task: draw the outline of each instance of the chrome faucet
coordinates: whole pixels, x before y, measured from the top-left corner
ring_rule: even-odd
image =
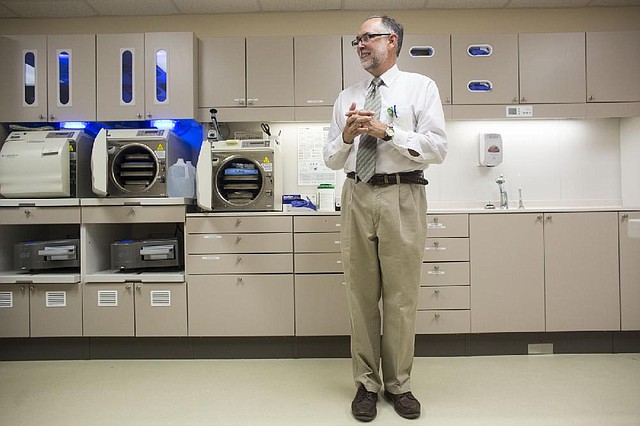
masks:
[[[502,174],[500,174],[496,181],[499,187],[500,197],[500,209],[508,209],[508,197],[507,192],[504,186],[506,180]]]

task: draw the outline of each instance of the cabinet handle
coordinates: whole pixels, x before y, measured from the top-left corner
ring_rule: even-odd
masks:
[[[30,287],[30,291],[33,293],[35,293],[35,286],[31,285]]]
[[[39,114],[39,119],[42,120],[46,119],[46,116],[42,114]]]
[[[148,118],[151,118],[152,117],[152,113],[150,112],[148,112],[147,115]]]
[[[240,264],[238,263],[242,262],[243,258],[244,257],[238,256],[236,260],[236,264]]]
[[[514,97],[512,101],[512,103],[518,103],[518,97]]]
[[[239,244],[241,242],[242,238],[241,236],[237,236],[236,239],[236,244]]]
[[[27,218],[30,217],[31,214],[31,210],[29,209],[25,209],[24,211],[25,215]]]
[[[546,218],[548,220],[552,220],[552,215],[547,215]]]
[[[592,101],[594,100],[594,96],[592,95],[591,94],[588,98],[588,101]]]
[[[23,293],[24,295],[25,290],[25,286],[21,286],[20,289],[21,293]]]
[[[141,290],[141,285],[137,284],[139,285],[136,285],[136,290],[140,292]]]
[[[55,118],[55,115],[52,114],[49,116],[50,120],[55,120],[56,116]]]
[[[137,113],[137,118],[140,119],[142,118],[142,113]]]
[[[526,97],[522,97],[521,100],[521,102],[527,102]]]
[[[135,215],[135,210],[134,208],[130,208],[128,214],[131,215]]]
[[[132,289],[131,288],[131,286],[132,285],[129,284],[125,285],[125,289],[128,290]]]
[[[440,290],[439,289],[435,289],[434,292],[435,295],[439,295],[440,294]]]
[[[543,216],[544,215],[541,214],[537,215],[537,220],[543,220]]]
[[[622,214],[622,220],[625,220],[629,218],[629,215],[625,213],[626,214]]]
[[[440,318],[440,314],[439,313],[435,313],[434,317],[435,319],[439,319]]]
[[[451,102],[450,98],[448,97],[447,96],[444,100],[445,105],[446,104],[450,104]]]
[[[243,284],[243,277],[237,277],[237,282],[238,286],[239,284]]]
[[[241,226],[239,225],[243,222],[242,221],[241,219],[237,219],[235,223],[235,227]]]

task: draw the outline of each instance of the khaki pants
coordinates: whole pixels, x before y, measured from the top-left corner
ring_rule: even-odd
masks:
[[[346,179],[342,192],[341,243],[351,321],[351,349],[355,387],[364,384],[368,391],[377,392],[381,389],[380,364],[381,359],[385,389],[392,393],[403,393],[411,390],[410,375],[414,356],[416,310],[426,235],[426,192],[424,186],[417,184],[398,184],[382,186],[373,186],[362,182],[356,183],[354,179]],[[381,314],[378,306],[382,298],[383,321],[381,338]]]

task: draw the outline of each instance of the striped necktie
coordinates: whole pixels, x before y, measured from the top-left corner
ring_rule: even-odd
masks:
[[[363,134],[360,138],[356,158],[356,174],[362,181],[367,182],[375,173],[377,142],[377,138],[372,136]],[[379,87],[383,82],[378,76],[372,80],[369,91],[365,100],[364,109],[375,111],[375,118],[379,118],[380,114],[381,102]]]

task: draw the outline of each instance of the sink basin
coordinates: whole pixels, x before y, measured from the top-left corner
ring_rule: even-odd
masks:
[[[631,238],[640,238],[640,219],[630,219],[628,225],[628,236]]]

